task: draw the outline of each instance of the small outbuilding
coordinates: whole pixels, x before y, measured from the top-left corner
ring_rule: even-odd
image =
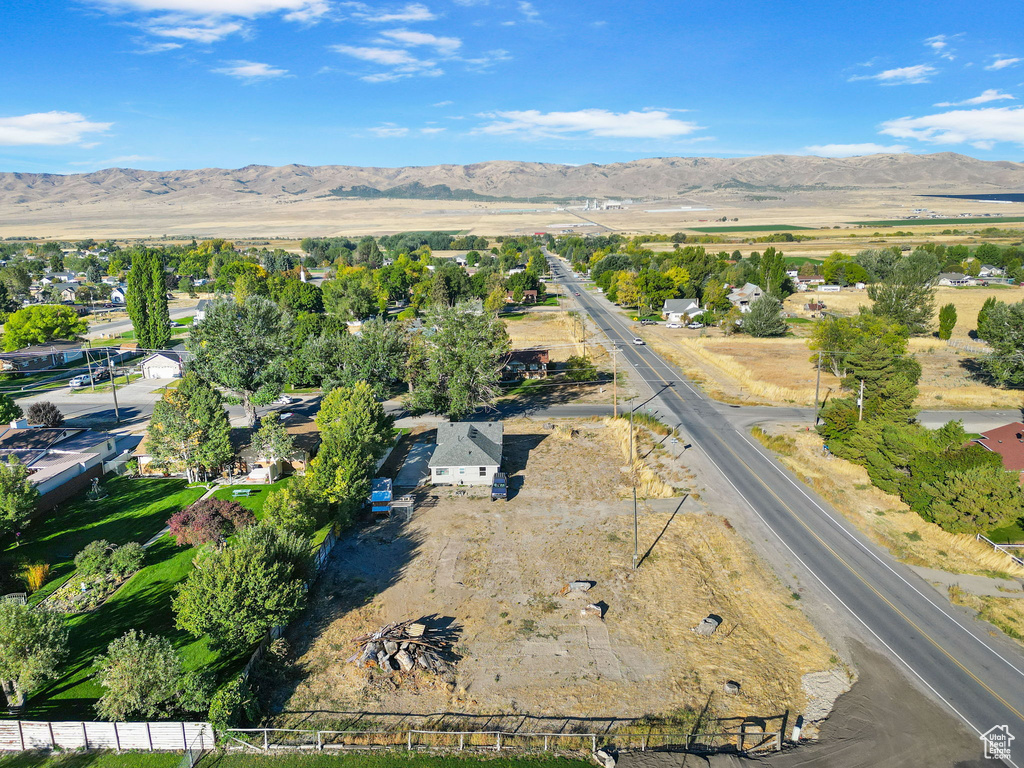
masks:
[[[183,370],[183,365],[180,354],[173,352],[160,352],[147,357],[141,364],[143,379],[172,379],[181,377]]]

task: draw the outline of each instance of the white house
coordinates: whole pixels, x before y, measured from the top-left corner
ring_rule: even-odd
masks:
[[[127,290],[125,284],[118,284],[111,289],[110,302],[116,304],[126,304],[126,296]]]
[[[744,286],[737,288],[733,288],[727,297],[734,307],[738,307],[741,312],[749,312],[752,303],[763,295],[762,289],[758,286],[748,282]]]
[[[212,301],[208,299],[201,299],[197,304],[195,314],[194,313],[193,325],[203,321],[209,308],[212,303]]]
[[[959,287],[971,285],[973,281],[970,277],[961,273],[941,273],[938,277],[938,285],[943,286]]]
[[[669,322],[681,322],[686,318],[692,318],[702,313],[698,300],[694,299],[666,299],[663,305],[662,314],[663,318]]]
[[[499,422],[456,422],[439,424],[437,430],[437,445],[428,463],[431,482],[435,484],[464,485],[490,485],[501,464],[503,437],[503,424]]]
[[[183,368],[181,357],[177,352],[161,352],[151,355],[142,361],[141,366],[143,378],[148,379],[171,379],[181,377]]]
[[[988,264],[984,264],[980,266],[979,277],[985,278],[990,277],[999,277],[1005,275],[1005,270],[997,266]]]

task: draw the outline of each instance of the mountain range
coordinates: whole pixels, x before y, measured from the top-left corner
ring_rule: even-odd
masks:
[[[0,172],[0,207],[30,204],[124,202],[160,198],[170,201],[223,202],[244,194],[287,200],[329,196],[369,198],[389,197],[446,200],[554,200],[619,197],[659,199],[720,192],[812,192],[818,190],[900,190],[911,193],[968,191],[972,193],[1024,191],[1024,163],[980,160],[951,152],[924,155],[886,154],[846,158],[777,155],[739,158],[650,158],[610,164],[565,165],[514,161],[494,161],[470,164],[390,168],[288,165],[276,167],[251,165],[238,169],[208,169],[158,171],[112,168],[89,173],[68,175]]]

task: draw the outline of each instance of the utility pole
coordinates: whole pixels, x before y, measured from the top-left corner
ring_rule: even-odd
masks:
[[[85,353],[87,361],[87,368],[90,381],[91,391],[95,392],[95,381],[91,365],[91,359],[88,348],[84,348]]]
[[[817,357],[817,369],[814,402],[814,425],[817,427],[819,410],[818,409],[820,386],[821,360],[821,352],[819,349]]]
[[[108,371],[110,375],[112,388],[115,416],[115,423],[120,424],[118,403],[117,403],[115,378],[113,365],[111,361],[109,349],[108,347],[107,352]]]
[[[858,401],[859,410],[859,414],[858,421],[861,421],[863,417],[863,403],[864,385],[864,381],[862,378],[860,381],[860,389]]]
[[[636,462],[634,454],[633,437],[633,415],[635,408],[631,405],[634,398],[630,400],[631,407],[630,412],[630,470],[632,481],[632,487],[634,514],[634,537],[633,570],[637,570],[638,562],[638,519],[636,485]]]
[[[613,416],[617,418],[618,411],[617,410],[617,348],[612,344],[611,352],[613,360]]]

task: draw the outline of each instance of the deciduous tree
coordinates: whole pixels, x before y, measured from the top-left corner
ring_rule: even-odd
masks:
[[[783,336],[788,332],[788,327],[781,315],[782,303],[771,295],[766,293],[754,301],[750,307],[750,311],[743,317],[743,330],[750,335],[756,337],[774,337]]]
[[[27,606],[8,601],[0,601],[0,683],[11,706],[21,706],[27,693],[59,675],[62,662],[67,655],[68,633],[63,618],[58,614],[49,611],[33,610]]]
[[[177,388],[167,390],[155,405],[147,434],[147,442],[154,466],[165,469],[180,466],[190,481],[195,481],[201,471],[215,470],[233,456],[230,440],[230,425],[220,392],[192,371],[187,371]]]
[[[202,378],[226,388],[240,399],[245,409],[248,427],[256,423],[256,406],[269,403],[279,395],[287,376],[287,353],[292,325],[292,317],[267,298],[253,296],[241,306],[231,299],[216,300],[208,309],[204,319],[193,327],[187,347],[193,356],[191,366]]]
[[[140,248],[132,254],[131,268],[127,277],[126,305],[139,345],[144,349],[163,349],[167,347],[171,338],[170,319],[167,300],[167,289],[162,252],[156,249]]]
[[[40,495],[30,479],[30,470],[13,455],[7,457],[6,461],[0,461],[0,534],[20,529],[28,520]]]
[[[3,347],[5,351],[14,351],[33,344],[42,344],[55,340],[77,340],[88,328],[87,322],[79,317],[73,309],[65,306],[47,305],[25,307],[15,312],[8,317],[4,326]]]
[[[51,428],[55,428],[63,425],[65,420],[63,415],[56,405],[48,401],[38,401],[31,404],[28,410],[27,419],[30,424],[38,424],[45,427]],[[0,421],[2,421],[2,415],[0,415]]]

